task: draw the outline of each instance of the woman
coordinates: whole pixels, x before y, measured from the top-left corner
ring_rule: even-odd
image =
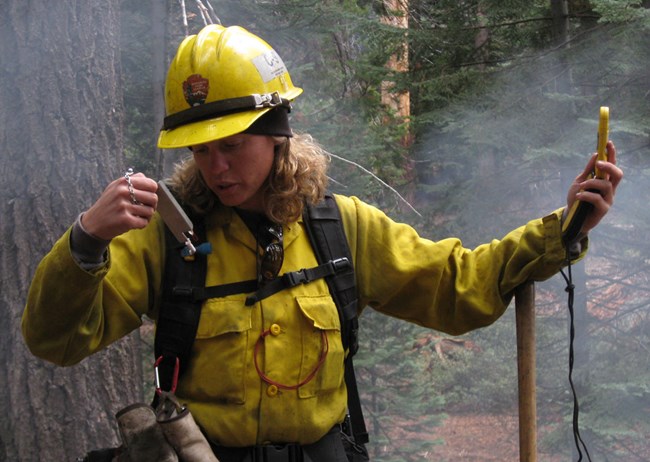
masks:
[[[167,117],[159,141],[159,148],[190,148],[193,156],[174,173],[171,184],[183,202],[206,221],[206,237],[214,249],[207,259],[206,287],[256,279],[261,285],[286,273],[318,265],[301,217],[304,205],[322,200],[326,186],[326,154],[309,136],[292,134],[288,117],[290,102],[303,91],[294,87],[281,59],[268,44],[241,28],[214,25],[183,41],[170,67],[166,84]],[[345,460],[338,446],[326,455],[310,453],[311,445],[317,444],[342,422],[346,412],[346,390],[343,378],[343,352],[338,314],[324,279],[280,291],[247,307],[245,293],[204,301],[191,360],[176,392],[216,448],[245,448],[233,455],[218,453],[220,460],[256,460],[252,454],[273,444],[295,443],[301,455],[281,460]],[[60,365],[72,365],[139,327],[144,314],[156,320],[161,299],[165,249],[164,224],[156,212],[158,184],[140,173],[115,180],[57,243],[40,264],[33,281],[23,319],[23,335],[34,354]],[[561,237],[562,208],[473,250],[465,249],[457,238],[434,242],[419,237],[410,226],[394,222],[379,210],[352,197],[336,196],[353,259],[360,307],[369,306],[385,314],[455,335],[493,323],[506,309],[515,288],[526,281],[547,279],[567,263],[567,252]],[[609,161],[597,164],[606,179],[587,179],[596,162],[594,156],[568,190],[568,208],[577,198],[595,206],[584,224],[573,258],[586,250],[587,233],[604,217],[612,203],[623,172],[615,165],[615,147],[608,143]],[[270,242],[280,246],[283,261],[268,275],[261,265]]]

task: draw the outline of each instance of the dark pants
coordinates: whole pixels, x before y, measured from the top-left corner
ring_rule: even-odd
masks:
[[[212,445],[212,449],[220,462],[348,462],[341,438],[339,425],[318,441],[308,445],[288,444],[255,446],[243,448],[230,448],[216,445]]]

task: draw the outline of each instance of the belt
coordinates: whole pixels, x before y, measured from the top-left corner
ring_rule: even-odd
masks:
[[[306,445],[302,445],[295,443],[261,445],[239,448],[221,446],[211,443],[212,450],[220,462],[347,462],[347,458],[340,434],[340,426],[337,425],[321,439],[314,443]]]

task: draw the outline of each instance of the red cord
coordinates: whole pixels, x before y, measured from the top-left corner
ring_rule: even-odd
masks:
[[[266,330],[261,333],[256,343],[254,350],[254,363],[257,373],[263,381],[271,385],[274,385],[281,389],[291,390],[295,390],[301,387],[311,381],[322,366],[325,360],[329,350],[329,346],[326,332],[321,330],[321,339],[322,347],[319,359],[315,367],[306,378],[297,384],[293,385],[288,385],[277,382],[271,379],[265,374],[261,370],[258,364],[257,358],[259,349],[266,337],[270,334],[271,330]]]

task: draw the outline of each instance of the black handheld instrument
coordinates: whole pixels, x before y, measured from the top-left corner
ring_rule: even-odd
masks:
[[[578,200],[573,203],[562,225],[562,236],[565,243],[570,244],[578,237],[586,218],[593,208],[592,204]],[[609,108],[604,106],[600,108],[597,144],[597,156],[598,160],[608,160],[606,146],[608,141],[609,123]],[[602,178],[602,174],[596,167],[590,177]]]

